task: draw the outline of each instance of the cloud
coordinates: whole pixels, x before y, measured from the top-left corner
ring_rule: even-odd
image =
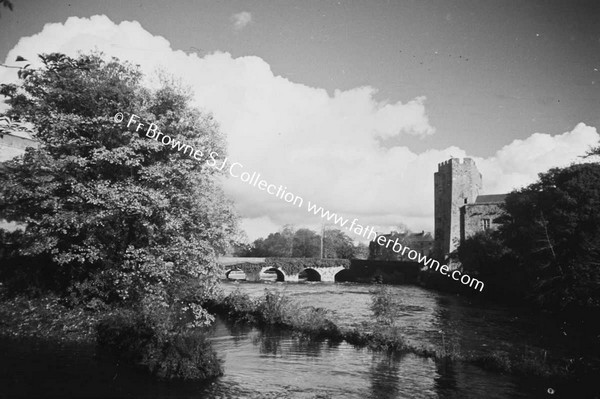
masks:
[[[243,29],[244,28],[249,24],[252,22],[252,15],[250,12],[245,11],[231,15],[231,19],[234,25],[234,29],[239,30]]]
[[[168,41],[147,31],[137,22],[114,23],[104,16],[95,16],[88,19],[71,17],[64,23],[47,24],[39,34],[21,39],[6,58],[13,61],[18,54],[32,61],[41,52],[61,51],[71,55],[96,48],[108,54],[140,64],[150,77],[158,66],[179,76],[194,89],[196,106],[214,113],[228,139],[228,156],[231,161],[241,163],[247,171],[260,173],[262,178],[310,201],[352,219],[358,218],[360,223],[379,226],[379,232],[403,222],[414,230],[433,230],[433,176],[438,164],[451,156],[462,157],[471,155],[457,147],[433,149],[418,153],[405,146],[383,146],[381,139],[395,137],[394,142],[401,142],[401,137],[432,135],[436,130],[430,125],[426,108],[426,98],[421,96],[392,103],[374,100],[376,89],[367,86],[329,93],[323,89],[304,85],[273,74],[268,63],[256,56],[233,58],[229,53],[217,52],[200,57],[171,49]],[[487,158],[473,156],[483,176],[485,193],[499,193],[533,182],[539,173],[553,166],[562,166],[574,161],[600,138],[596,129],[581,123],[571,131],[556,135],[536,133],[523,140],[516,140]],[[250,239],[266,234],[285,224],[318,226],[321,219],[232,177],[223,182],[227,193],[236,203]],[[0,80],[6,82],[17,79],[15,70],[2,70]]]

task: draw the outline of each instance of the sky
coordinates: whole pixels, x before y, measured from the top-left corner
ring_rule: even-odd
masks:
[[[194,89],[196,106],[214,114],[228,140],[229,158],[272,183],[286,187],[300,197],[383,232],[403,223],[414,231],[433,230],[433,175],[439,163],[451,157],[473,157],[483,175],[485,193],[503,193],[533,182],[539,172],[581,160],[580,155],[599,140],[600,109],[600,1],[280,1],[130,1],[13,1],[14,10],[0,9],[0,61],[14,66],[17,54],[34,61],[36,53],[58,51],[70,54],[95,48],[139,64],[150,77],[159,67],[180,78]],[[223,183],[236,206],[250,241],[289,224],[318,228],[321,220],[233,177]],[[0,82],[15,81],[16,69],[0,68]]]

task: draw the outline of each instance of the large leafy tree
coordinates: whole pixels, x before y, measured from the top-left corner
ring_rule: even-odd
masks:
[[[113,120],[116,112],[139,115],[143,121],[156,123],[163,133],[204,151],[204,158],[212,150],[224,157],[224,140],[211,116],[203,114],[190,106],[191,95],[173,80],[162,78],[160,88],[149,90],[142,85],[142,74],[137,66],[98,54],[84,55],[74,58],[55,53],[41,56],[42,68],[21,70],[19,84],[2,85],[0,92],[6,97],[9,108],[5,115],[16,121],[33,123],[39,148],[29,148],[23,155],[0,165],[0,217],[26,225],[20,252],[27,255],[49,254],[58,266],[59,274],[67,289],[77,296],[95,296],[105,301],[116,301],[148,299],[168,302],[179,282],[193,278],[207,291],[215,286],[217,266],[214,254],[223,250],[236,227],[234,213],[216,181],[217,169],[131,130]]]
[[[600,163],[589,163],[554,169],[542,174],[536,183],[508,195],[504,204],[505,215],[499,218],[501,225],[499,231],[478,234],[466,240],[459,248],[459,255],[465,269],[472,275],[478,274],[492,290],[496,289],[499,293],[532,298],[542,305],[554,309],[600,309]]]
[[[600,308],[600,163],[588,163],[553,169],[540,175],[539,181],[507,196],[505,205],[506,213],[500,231],[506,245],[517,254],[520,264],[530,277],[533,293],[541,303],[554,307],[582,307]]]

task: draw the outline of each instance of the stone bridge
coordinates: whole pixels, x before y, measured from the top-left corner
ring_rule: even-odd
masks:
[[[317,266],[313,260],[307,262],[307,267],[289,267],[285,263],[281,266],[276,266],[278,263],[266,262],[265,258],[220,258],[219,262],[223,267],[223,278],[234,279],[243,279],[249,281],[258,281],[263,280],[295,282],[302,281],[312,281],[335,282],[341,271],[349,269],[349,262],[346,260],[337,260],[328,259],[324,262],[315,262],[320,264]]]

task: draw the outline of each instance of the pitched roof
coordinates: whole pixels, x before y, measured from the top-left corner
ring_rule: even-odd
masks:
[[[492,203],[501,203],[505,201],[505,196],[506,198],[507,194],[493,194],[489,195],[478,195],[475,201],[475,204]]]

